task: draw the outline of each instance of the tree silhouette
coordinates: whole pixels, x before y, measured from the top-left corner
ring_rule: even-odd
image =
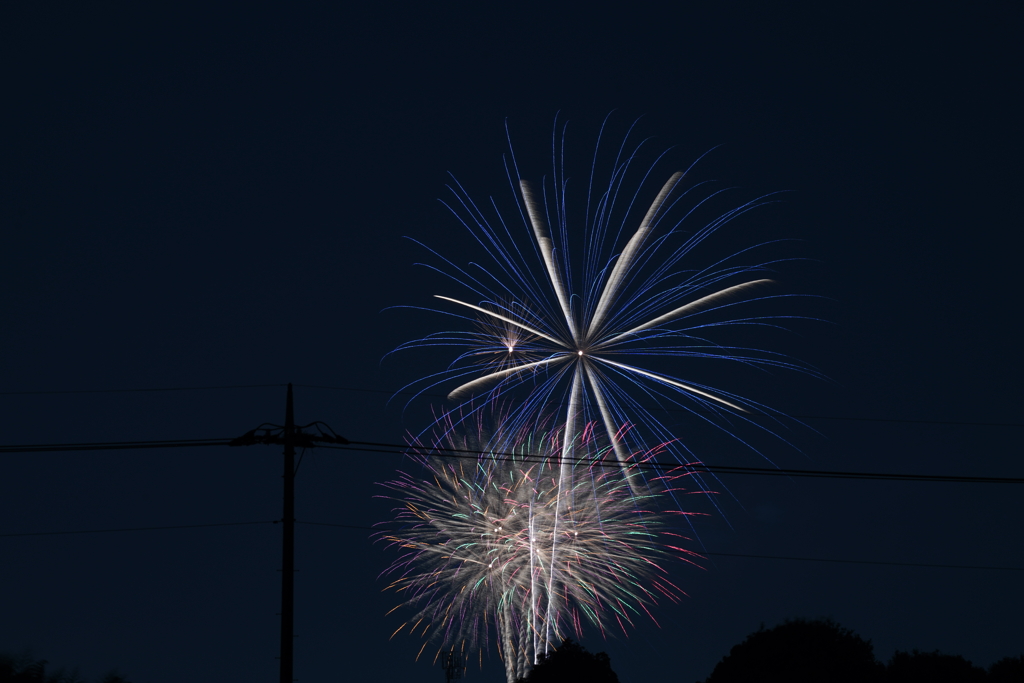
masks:
[[[848,683],[881,682],[884,671],[883,666],[875,660],[871,643],[830,620],[807,620],[797,619],[787,621],[770,629],[761,628],[732,649],[716,666],[705,683]]]
[[[885,683],[983,683],[989,679],[984,669],[974,666],[962,656],[942,654],[938,651],[930,652],[920,652],[915,650],[911,653],[896,651],[886,667]]]
[[[886,666],[875,660],[870,642],[830,620],[797,620],[787,621],[771,629],[761,628],[732,649],[716,666],[704,683],[815,683],[819,682],[834,683],[1024,683],[1024,656],[1007,657],[992,664],[987,672],[959,655],[948,655],[938,652],[896,651]]]
[[[47,674],[46,669],[47,660],[33,658],[30,651],[26,651],[22,655],[16,656],[0,653],[0,683],[86,683],[85,679],[81,678],[77,668],[67,672],[64,668],[60,668],[51,673]],[[130,682],[115,671],[112,671],[102,678],[98,679],[98,683],[128,683]]]
[[[519,679],[518,683],[618,683],[618,677],[611,668],[609,656],[603,652],[592,654],[581,645],[567,638],[557,649],[546,655],[541,655],[538,662],[524,678]]]
[[[988,674],[988,681],[991,683],[1019,683],[1024,680],[1024,656],[1006,657],[992,664],[989,669]]]

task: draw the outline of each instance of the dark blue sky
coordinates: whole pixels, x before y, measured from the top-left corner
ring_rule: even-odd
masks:
[[[3,22],[2,301],[0,403],[4,443],[229,437],[283,416],[283,388],[99,394],[11,394],[15,392],[285,383],[370,390],[297,389],[297,420],[322,420],[352,439],[394,442],[424,425],[425,401],[406,414],[385,404],[389,392],[449,360],[443,355],[379,361],[395,345],[447,322],[383,308],[425,304],[430,293],[409,235],[468,261],[459,227],[438,203],[451,171],[477,196],[508,196],[501,168],[506,118],[520,157],[539,169],[546,163],[553,116],[561,110],[582,150],[611,109],[620,132],[633,118],[683,165],[721,144],[700,168],[748,196],[789,189],[784,202],[748,217],[716,247],[724,255],[756,239],[797,238],[796,255],[814,259],[786,272],[787,286],[829,298],[801,311],[831,322],[801,328],[784,349],[823,370],[830,382],[782,374],[765,383],[730,373],[722,382],[792,415],[1020,424],[1020,84],[1019,9],[908,12],[884,6],[776,8],[654,6],[604,11],[509,5],[458,12],[433,6],[303,10],[266,8],[154,10],[148,5],[108,10],[64,6],[8,8]],[[0,650],[29,646],[55,663],[80,664],[89,676],[115,664],[137,681],[276,680],[279,529],[259,526],[0,539]],[[1021,572],[896,567],[713,557],[702,570],[679,568],[675,577],[691,597],[624,637],[584,642],[609,653],[622,681],[702,679],[745,634],[788,617],[830,617],[872,639],[882,659],[896,648],[943,649],[983,665],[1021,650]],[[1020,486],[733,477],[724,520],[708,520],[702,532],[709,551],[727,553],[1024,567]],[[0,468],[0,533],[272,520],[279,516],[280,456],[270,448],[6,455]],[[296,678],[307,681],[345,675],[389,681],[442,678],[442,671],[412,661],[421,643],[388,635],[400,624],[377,576],[390,558],[359,529],[298,527]],[[1023,477],[1018,428],[806,419],[795,450],[759,443],[781,467]],[[396,456],[326,453],[306,457],[298,476],[298,519],[366,526],[386,518],[388,505],[371,498],[400,462]],[[759,464],[751,452],[721,453],[720,463]],[[494,661],[472,679],[501,680]]]

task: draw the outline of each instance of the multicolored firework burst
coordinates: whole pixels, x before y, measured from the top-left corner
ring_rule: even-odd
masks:
[[[651,547],[668,548],[652,530],[664,519],[653,511],[681,511],[677,489],[651,469],[636,466],[655,449],[677,463],[697,491],[711,488],[690,465],[702,460],[655,415],[667,409],[682,410],[743,444],[737,423],[763,429],[756,417],[777,415],[758,402],[679,374],[699,361],[724,361],[759,369],[788,369],[819,374],[784,355],[761,349],[723,343],[713,338],[733,327],[780,326],[780,316],[765,316],[750,304],[782,296],[766,294],[776,260],[755,258],[763,244],[743,249],[700,269],[687,266],[695,251],[731,220],[773,199],[764,196],[721,212],[708,212],[721,191],[687,179],[692,168],[672,173],[657,190],[648,186],[665,153],[643,163],[648,141],[631,144],[629,134],[611,153],[610,172],[604,182],[598,178],[601,136],[578,202],[570,201],[570,181],[564,165],[565,129],[553,136],[553,173],[536,186],[522,177],[513,154],[505,164],[517,208],[509,213],[482,209],[458,182],[450,186],[454,200],[445,203],[489,260],[460,265],[431,250],[443,265],[435,268],[469,294],[435,296],[448,307],[437,311],[463,320],[463,328],[427,335],[395,350],[451,345],[462,350],[447,369],[420,380],[420,393],[443,384],[453,405],[411,443],[431,448],[477,431],[483,413],[505,405],[478,451],[518,454],[517,458],[482,457],[473,465],[420,458],[428,476],[422,482],[408,474],[388,486],[407,495],[398,521],[410,523],[406,530],[388,537],[410,551],[390,570],[401,577],[397,585],[421,611],[416,624],[448,644],[478,640],[486,618],[496,627],[510,680],[569,631],[587,621],[604,629],[612,612],[619,620],[652,604],[654,595],[675,593],[649,588]],[[524,444],[534,445],[536,459],[522,460]],[[589,535],[585,544],[574,535],[583,528]],[[671,586],[655,572],[659,586]]]
[[[562,163],[564,137],[555,139],[553,173],[538,187],[521,178],[513,155],[505,166],[516,198],[517,221],[497,211],[485,212],[457,182],[450,186],[454,200],[445,203],[491,262],[459,265],[431,250],[443,265],[430,267],[456,282],[469,296],[434,295],[450,307],[435,311],[467,322],[464,328],[436,333],[400,345],[396,351],[445,345],[464,349],[445,370],[417,381],[420,393],[448,384],[451,415],[464,414],[473,397],[516,397],[516,407],[508,414],[512,434],[557,404],[568,434],[580,433],[583,424],[596,423],[600,435],[623,465],[648,443],[670,443],[674,456],[682,463],[695,458],[655,414],[667,408],[682,410],[736,438],[736,421],[757,427],[756,415],[772,415],[774,411],[750,399],[676,374],[699,362],[724,361],[749,367],[818,373],[784,355],[758,348],[742,347],[713,340],[731,327],[778,326],[783,316],[754,313],[749,304],[788,295],[764,294],[774,282],[767,276],[779,260],[751,260],[761,245],[745,248],[700,269],[683,267],[693,252],[731,220],[774,199],[762,196],[691,226],[724,190],[713,190],[708,183],[687,181],[689,170],[672,173],[656,193],[647,185],[664,153],[645,166],[640,161],[647,140],[628,148],[629,135],[617,149],[605,184],[597,180],[598,156],[596,152],[576,213],[570,211],[569,183]],[[678,359],[670,373],[656,368],[665,359]]]
[[[639,474],[635,462],[624,472],[604,458],[593,437],[593,424],[571,440],[575,457],[566,470],[561,461],[562,431],[543,435],[521,432],[515,439],[501,438],[513,450],[499,453],[480,449],[480,442],[448,433],[449,448],[467,454],[460,458],[420,455],[415,458],[424,469],[386,483],[391,499],[400,503],[395,516],[402,529],[383,532],[380,536],[404,551],[388,571],[391,585],[417,613],[397,629],[428,637],[420,652],[432,641],[444,647],[485,650],[493,632],[510,682],[523,677],[540,653],[570,634],[579,637],[586,622],[603,632],[609,628],[624,630],[639,617],[654,619],[650,609],[661,600],[677,601],[683,592],[673,584],[663,563],[671,557],[686,559],[697,555],[681,547],[687,539],[666,528],[664,513],[657,514],[659,494],[649,489],[655,481],[662,491],[678,487],[686,472],[667,473],[647,482],[645,495],[633,493],[628,481]],[[638,460],[657,456],[658,448]]]

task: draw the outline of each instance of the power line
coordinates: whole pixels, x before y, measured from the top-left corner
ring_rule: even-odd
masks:
[[[124,450],[166,448],[225,446],[229,445],[232,439],[189,439],[187,440],[176,440],[101,442],[54,444],[34,444],[6,445],[0,446],[0,453],[58,452],[67,451]]]
[[[701,551],[700,555],[709,556],[798,561],[850,564],[860,564],[890,566],[924,567],[933,568],[968,569],[1016,571],[1024,571],[1024,567],[1004,567],[996,566],[917,563],[865,560],[857,560],[830,558],[814,558],[790,556],[782,556],[715,552]],[[359,526],[331,523],[296,521],[300,524],[367,530],[380,532],[385,531],[378,527]]]
[[[1002,477],[976,477],[953,475],[853,472],[713,465],[702,463],[668,463],[651,460],[629,462],[628,467],[648,471],[680,471],[771,476],[957,483],[1024,484],[1024,478]],[[619,462],[581,458],[548,457],[535,454],[523,454],[462,449],[453,449],[421,445],[412,446],[379,442],[350,441],[350,446],[333,446],[321,444],[317,447],[347,451],[407,455],[412,451],[429,455],[465,459],[478,459],[481,455],[500,460],[510,459],[530,463],[566,461],[570,463],[592,467],[620,468]],[[220,446],[228,446],[234,439],[194,439],[180,440],[42,444],[0,445],[0,454],[6,453],[118,450]]]
[[[865,560],[856,560],[832,558],[815,558],[787,556],[711,552],[703,551],[698,554],[709,556],[798,561],[850,564],[862,564],[888,566],[924,567],[933,568],[969,569],[990,570],[1024,571],[1024,567],[1010,567],[975,565],[962,565],[900,562]],[[377,531],[385,531],[378,527],[359,526],[331,523],[296,521],[300,524]]]
[[[0,538],[65,535],[89,534],[123,532],[150,531],[156,530],[185,529],[266,524],[278,524],[280,520],[262,520],[257,521],[199,524],[138,527],[127,527],[85,530],[71,530],[36,532],[0,534]]]
[[[317,522],[312,522],[296,520],[297,525],[298,524],[317,526],[335,527],[342,528],[362,530],[378,531],[378,532],[383,530],[378,527],[365,526],[361,525],[353,525],[333,523]]]
[[[963,569],[1005,571],[1024,571],[1024,567],[1017,567],[920,563],[830,558],[821,558],[714,552],[704,551],[699,554],[706,556],[830,563],[888,566],[900,566],[924,568]],[[281,520],[261,520],[257,521],[140,527],[129,527],[83,530],[70,530],[0,534],[0,538],[26,537],[148,531],[179,529],[190,529],[252,525],[278,524]],[[321,522],[313,522],[296,520],[297,524],[382,532],[386,530],[379,527]]]
[[[179,387],[144,388],[122,389],[74,390],[13,391],[0,392],[0,396],[10,396],[45,395],[122,393],[164,392],[210,390],[233,389],[266,388],[287,386],[283,383],[271,384],[227,385]]]
[[[980,422],[941,420],[931,420],[837,416],[805,415],[796,414],[788,416],[798,419],[836,420],[847,421],[936,425],[959,426],[1014,427],[1024,427],[1024,423]],[[351,387],[295,384],[299,387],[357,392],[386,394],[394,396],[423,396],[435,398],[447,398],[447,395],[424,392],[391,392],[386,390]],[[659,406],[656,410],[664,412],[673,412],[684,413],[689,411],[678,409],[667,408]]]
[[[16,391],[0,392],[0,396],[59,395],[165,392],[284,387],[285,383],[269,384],[225,385],[121,389]],[[788,417],[800,419],[924,425],[990,427],[1002,427],[1019,428],[1024,427],[1024,423],[992,422],[982,422],[955,420],[933,420],[847,416],[807,415],[794,414]],[[447,395],[422,392],[396,392],[380,389],[310,384],[294,384],[296,387],[379,394],[393,396],[423,396],[433,398],[447,398]],[[659,407],[654,410],[672,413],[683,413],[687,410]]]
[[[714,556],[765,559],[817,562],[895,566],[941,568],[1018,571],[1024,571],[1024,567],[1008,567],[973,565],[962,565],[919,563],[864,560],[837,559],[831,558],[814,558],[790,556],[781,556],[746,554],[728,553],[704,552],[703,555]]]
[[[925,420],[909,419],[852,417],[838,416],[792,415],[790,417],[801,419],[809,419],[843,421],[852,421],[886,423],[931,425],[954,426],[1004,427],[1024,427],[1023,423],[978,422],[943,420]]]
[[[715,474],[746,474],[750,475],[876,480],[960,483],[989,483],[1024,484],[1024,478],[996,477],[974,477],[955,475],[940,475],[889,473],[852,472],[712,465],[701,463],[667,463],[650,460],[628,462],[625,468],[653,471],[678,471],[705,472]],[[331,449],[384,453],[407,454],[411,451],[426,452],[433,455],[463,459],[477,459],[482,455],[501,460],[513,459],[528,463],[550,462],[555,463],[567,462],[574,464],[594,467],[619,468],[625,466],[615,461],[555,456],[550,457],[533,454],[522,454],[435,447],[417,445],[413,446],[372,442],[350,441],[351,446],[324,446]],[[359,448],[366,445],[373,448]]]

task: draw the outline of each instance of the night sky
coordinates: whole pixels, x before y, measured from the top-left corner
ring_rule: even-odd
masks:
[[[393,391],[449,362],[446,350],[382,358],[400,343],[451,325],[447,319],[388,307],[428,305],[440,282],[414,263],[426,260],[410,236],[463,263],[479,257],[440,202],[452,172],[475,197],[511,199],[502,166],[507,121],[517,156],[539,177],[548,166],[553,121],[568,121],[573,153],[583,160],[609,111],[611,135],[621,137],[632,122],[681,168],[717,145],[697,171],[734,188],[738,201],[781,189],[786,194],[725,230],[698,260],[725,256],[756,241],[789,238],[795,262],[778,273],[785,290],[815,295],[786,309],[825,322],[800,324],[770,344],[822,370],[827,381],[791,373],[755,375],[726,368],[708,380],[801,419],[786,445],[767,437],[754,444],[780,468],[1022,477],[1020,324],[1021,142],[1019,7],[1004,2],[968,9],[811,5],[787,10],[687,3],[605,8],[506,4],[459,11],[434,5],[209,8],[153,10],[149,2],[110,8],[34,3],[6,9],[0,27],[3,54],[0,379],[1,444],[234,437],[264,422],[282,422],[286,382],[296,383],[296,419],[325,422],[349,439],[395,443],[425,426],[431,399],[388,401]],[[274,524],[72,535],[8,536],[36,532],[274,520],[280,517],[280,448],[254,447],[2,455],[0,473],[0,650],[23,650],[96,676],[115,666],[137,682],[277,680],[280,528]],[[984,666],[1024,648],[1022,572],[708,556],[703,569],[678,566],[672,575],[690,596],[624,635],[588,635],[583,644],[609,653],[621,681],[700,680],[746,634],[789,617],[829,617],[871,639],[881,660],[897,649],[944,650]],[[725,514],[699,523],[709,553],[1024,568],[1021,485],[921,483],[732,476],[719,498]],[[443,671],[415,658],[421,641],[391,632],[403,621],[378,576],[393,557],[365,529],[307,525],[297,527],[296,679],[442,680]],[[320,451],[306,455],[297,476],[298,520],[366,527],[388,518],[390,505],[374,497],[403,461],[397,455]],[[750,466],[767,464],[751,450],[698,443],[707,461]],[[503,675],[494,652],[467,679],[500,681]],[[142,392],[58,393],[240,385],[265,387]],[[667,420],[682,436],[691,433],[685,414]]]

